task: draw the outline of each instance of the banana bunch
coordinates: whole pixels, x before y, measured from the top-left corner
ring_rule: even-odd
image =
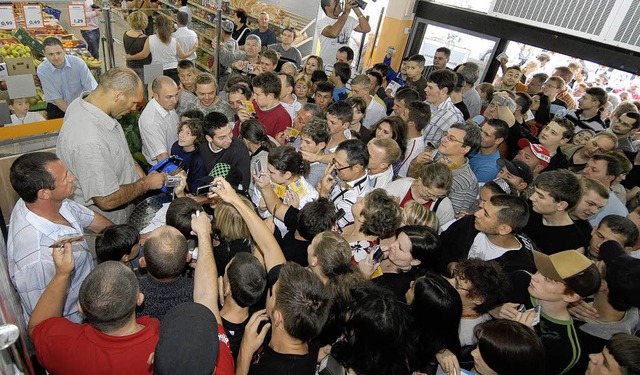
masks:
[[[37,67],[42,63],[42,61],[37,59],[37,58],[34,57],[33,59],[34,67],[38,68]]]
[[[98,60],[93,57],[89,57],[82,55],[78,56],[86,63],[89,68],[100,68],[102,65],[102,61],[100,60]]]

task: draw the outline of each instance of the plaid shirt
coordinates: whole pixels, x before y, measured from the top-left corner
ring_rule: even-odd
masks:
[[[449,96],[444,102],[434,107],[431,107],[431,121],[422,131],[425,143],[430,142],[439,143],[445,131],[448,131],[453,123],[464,122],[463,114],[454,106]]]

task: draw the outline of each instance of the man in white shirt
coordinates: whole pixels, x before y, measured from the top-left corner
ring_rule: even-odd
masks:
[[[447,70],[439,70],[432,73],[427,80],[427,86],[425,90],[427,100],[431,107],[431,120],[429,124],[423,131],[425,142],[431,142],[438,143],[440,142],[444,132],[448,131],[453,124],[465,121],[462,114],[453,104],[450,98],[450,94],[457,82],[457,77],[454,72]]]
[[[146,106],[139,118],[139,126],[142,143],[142,152],[149,164],[154,165],[168,157],[172,144],[178,140],[177,127],[179,118],[175,110],[179,88],[171,78],[164,76],[160,76],[153,81],[152,86],[153,97]]]
[[[198,45],[198,37],[195,31],[189,29],[187,26],[189,22],[189,14],[185,12],[179,11],[176,17],[178,29],[173,33],[173,36],[177,41],[183,51],[189,51]],[[185,58],[193,62],[197,57],[195,52]]]
[[[344,6],[343,10],[341,1],[337,0],[321,0],[321,7],[326,16],[317,21],[316,25],[320,47],[320,57],[326,62],[333,61],[339,48],[343,46],[348,46],[351,35],[353,31],[367,33],[371,31],[368,21],[357,6],[354,0],[346,0]],[[352,10],[358,18],[356,19],[349,16]]]
[[[381,188],[386,189],[389,184],[393,181],[393,165],[398,161],[401,156],[401,151],[397,142],[389,138],[373,138],[368,143],[367,147],[369,154],[368,172],[370,184],[373,189]]]
[[[371,87],[371,81],[367,75],[358,75],[352,81],[352,96],[362,98],[367,105],[365,116],[362,121],[362,125],[369,129],[370,129],[381,119],[386,116],[386,110],[385,106],[376,100],[373,96],[369,94]]]

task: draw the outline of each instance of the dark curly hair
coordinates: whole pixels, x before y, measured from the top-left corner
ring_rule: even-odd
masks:
[[[477,313],[485,313],[502,303],[506,302],[508,290],[510,289],[510,285],[509,280],[506,274],[498,263],[494,261],[486,261],[476,258],[471,258],[459,262],[457,268],[457,273],[470,282],[472,286],[468,291],[470,298],[482,298],[482,303],[475,306],[474,309]]]
[[[402,216],[402,211],[398,202],[383,189],[375,189],[366,195],[364,201],[364,206],[361,213],[364,217],[364,221],[362,225],[362,232],[367,235],[374,235],[384,239],[396,231],[401,224]]]

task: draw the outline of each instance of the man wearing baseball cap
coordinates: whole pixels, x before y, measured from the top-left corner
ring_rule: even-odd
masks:
[[[521,149],[513,160],[521,160],[529,166],[533,173],[534,177],[541,173],[541,171],[547,167],[551,159],[549,150],[545,147],[539,144],[535,144],[524,138],[518,141],[518,145]]]
[[[537,251],[533,251],[534,261],[538,272],[531,276],[527,275],[521,278],[520,282],[514,282],[514,290],[522,294],[517,298],[523,304],[522,308],[530,310],[525,312],[516,312],[511,318],[532,326],[542,341],[545,348],[545,374],[550,375],[566,374],[578,361],[581,351],[574,322],[568,310],[569,304],[576,302],[598,291],[601,282],[599,270],[589,259],[576,250],[568,250],[551,255],[547,255]],[[526,295],[524,291],[524,284],[529,279]]]
[[[580,360],[574,369],[574,373],[584,373],[587,367],[590,354],[602,351],[607,341],[614,335],[618,333],[634,334],[636,326],[639,320],[637,310],[640,305],[640,260],[630,257],[621,244],[613,240],[609,240],[600,245],[599,261],[595,263],[602,277],[601,285],[594,297],[593,303],[589,310],[594,310],[595,317],[585,317],[586,322],[576,324],[580,327],[577,331],[582,350]],[[588,305],[583,301],[581,305]],[[584,317],[576,316],[580,319]]]
[[[498,173],[498,178],[506,181],[510,186],[512,190],[521,193],[529,186],[533,180],[533,174],[529,166],[525,163],[519,160],[509,161],[501,158],[496,161],[496,163],[500,169]]]

